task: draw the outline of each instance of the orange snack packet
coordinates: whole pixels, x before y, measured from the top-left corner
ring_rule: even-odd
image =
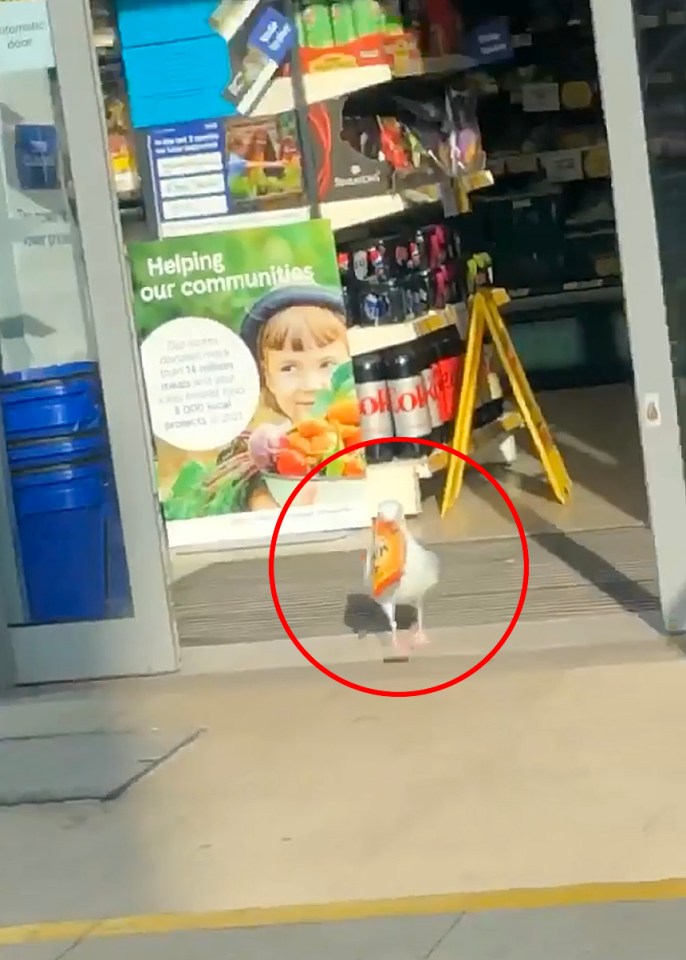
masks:
[[[374,551],[371,574],[373,594],[376,598],[402,578],[405,568],[407,546],[404,532],[397,523],[376,518],[372,525]]]

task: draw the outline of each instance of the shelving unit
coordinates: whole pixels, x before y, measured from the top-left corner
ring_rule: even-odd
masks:
[[[473,232],[475,214],[456,221],[466,254],[487,248],[495,262],[496,282],[508,288],[511,299],[504,312],[514,329],[550,316],[566,320],[578,309],[621,307],[622,291],[618,256],[602,245],[614,237],[614,221],[609,186],[611,173],[595,64],[590,14],[553,27],[528,25],[515,10],[513,15],[512,60],[491,65],[478,64],[464,55],[426,60],[409,71],[421,83],[465,73],[480,87],[479,118],[495,187],[475,196],[474,213],[504,209],[553,190],[565,221],[560,236],[559,268],[543,270],[541,276],[527,275],[525,251],[531,246],[531,260],[540,264],[553,257],[552,244],[537,242],[528,226],[508,245],[489,245],[487,237]],[[373,233],[414,214],[438,217],[453,201],[436,185],[412,192],[387,192],[375,197],[321,203],[318,212],[339,235]],[[364,103],[368,90],[370,103],[394,81],[408,76],[407,70],[382,65],[304,74],[302,91],[306,105],[356,94],[356,104]],[[352,354],[377,350],[421,336],[421,322],[409,322],[388,327],[350,328],[349,335]],[[295,109],[292,78],[280,77],[272,85],[252,116],[261,117]],[[165,224],[163,236],[239,228],[246,222],[236,214],[202,223]],[[590,236],[599,244],[601,265],[589,258],[589,271],[570,269],[566,253],[568,246],[583,245]],[[405,475],[405,490],[416,489],[420,474],[428,472],[427,463],[396,462],[374,470],[376,474]],[[666,26],[686,25],[686,12],[676,9],[639,18],[642,32]],[[95,36],[104,68],[118,60],[118,47],[115,30],[101,26]],[[249,213],[250,222],[286,223],[308,218],[308,205],[277,212]],[[121,207],[135,210],[140,201],[123,176],[118,179]],[[610,199],[604,214],[594,221],[592,210],[584,210],[586,198],[603,193]],[[667,82],[659,73],[649,78],[652,85]],[[506,267],[506,281],[498,279]]]

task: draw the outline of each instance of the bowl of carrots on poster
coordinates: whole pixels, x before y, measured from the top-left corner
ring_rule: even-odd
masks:
[[[321,391],[313,406],[311,416],[271,435],[268,450],[262,449],[260,458],[265,465],[262,476],[273,499],[282,506],[305,475],[333,454],[338,453],[361,440],[359,406],[355,390],[351,364],[344,364],[333,372],[330,390]],[[364,450],[356,450],[342,455],[322,469],[311,482],[315,487],[315,496],[307,498],[318,505],[336,505],[350,502],[350,482],[363,483],[365,474]]]

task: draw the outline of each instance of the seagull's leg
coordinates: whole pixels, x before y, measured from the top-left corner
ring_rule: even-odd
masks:
[[[423,629],[423,602],[421,599],[417,604],[417,623],[414,638],[414,644],[418,646],[428,645],[430,642]]]
[[[399,642],[397,630],[397,623],[395,617],[395,603],[391,602],[381,604],[381,606],[388,619],[391,630],[392,646],[397,649],[400,649],[402,645]]]

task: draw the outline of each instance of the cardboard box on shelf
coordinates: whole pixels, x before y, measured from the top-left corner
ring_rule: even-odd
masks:
[[[288,58],[295,41],[295,25],[282,9],[281,0],[233,0],[229,4],[215,0],[189,0],[183,3],[171,3],[161,0],[116,0],[119,28],[130,96],[133,125],[140,128],[239,114],[250,115]]]
[[[187,0],[171,3],[166,0],[115,0],[114,5],[116,11],[118,32],[123,47],[155,45],[208,37],[215,35],[210,19],[217,5],[218,0]]]
[[[352,117],[345,114],[345,100],[339,100],[316,103],[309,108],[309,121],[318,174],[317,185],[317,197],[322,203],[385,195],[391,192],[401,193],[406,190],[417,192],[437,187],[441,179],[436,169],[414,164],[396,123],[372,116]]]

